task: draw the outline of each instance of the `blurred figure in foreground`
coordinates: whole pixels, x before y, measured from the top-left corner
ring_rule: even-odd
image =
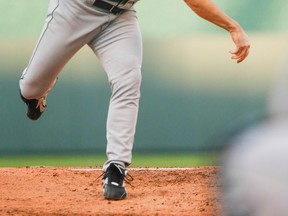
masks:
[[[227,141],[228,146],[222,157],[223,173],[222,171],[223,187],[223,201],[225,216],[283,216],[288,215],[288,173],[287,169],[288,159],[288,66],[287,62],[288,56],[286,56],[281,72],[268,100],[268,108],[266,117],[256,124],[245,128]]]

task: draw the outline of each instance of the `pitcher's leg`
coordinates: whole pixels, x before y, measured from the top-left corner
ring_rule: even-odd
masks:
[[[131,162],[135,131],[137,120],[140,93],[141,75],[142,53],[142,40],[136,16],[134,11],[128,11],[123,14],[112,22],[110,24],[107,28],[91,45],[94,49],[108,75],[112,93],[109,107],[107,123],[107,154],[108,160],[104,166],[104,171],[112,161],[124,165],[129,165]]]
[[[49,4],[48,13],[45,23],[45,25],[40,36],[37,44],[29,61],[28,65],[23,72],[19,83],[20,87],[20,91],[23,97],[27,99],[39,99],[43,97],[55,84],[58,73],[54,70],[55,64],[54,63],[56,59],[52,53],[55,53],[58,49],[52,47],[58,47],[58,44],[53,45],[55,41],[55,36],[53,36],[52,32],[55,27],[55,15],[59,9],[60,5],[58,0],[51,0]],[[64,62],[57,67],[63,67]],[[49,53],[52,51],[51,55]]]
[[[97,33],[101,32],[101,25],[107,22],[107,16],[96,13],[92,6],[83,1],[57,0],[51,0],[50,2],[48,14],[43,31],[35,48],[33,54],[27,67],[22,74],[20,81],[20,89],[21,97],[28,107],[28,117],[33,120],[38,119],[44,110],[46,97],[48,93],[54,85],[60,72],[64,66],[79,49],[93,39]]]
[[[101,26],[107,22],[108,16],[97,12],[88,1],[55,0],[50,0],[49,9],[44,28],[40,37],[37,45],[34,50],[33,54],[27,67],[23,73],[20,82],[20,88],[23,96],[28,99],[40,98],[48,92],[53,86],[58,75],[64,66],[79,49],[93,39],[97,33],[101,32]]]
[[[134,135],[135,135],[139,103],[140,93],[141,75],[140,68],[135,67],[127,68],[129,71],[120,78],[120,77],[115,80],[111,81],[112,94],[109,107],[107,123],[107,152],[108,160],[105,165],[107,165],[111,162],[117,162],[124,165],[130,165],[132,158],[132,150],[134,142]]]
[[[49,4],[48,13],[45,24],[44,28],[32,55],[27,67],[22,74],[21,78],[19,82],[21,99],[26,103],[28,109],[27,112],[27,117],[33,120],[37,120],[42,114],[46,106],[46,99],[48,92],[52,89],[56,82],[57,78],[57,71],[53,70],[53,61],[55,60],[54,55],[49,54],[50,51],[56,52],[56,47],[58,47],[58,44],[53,45],[54,38],[51,33],[51,29],[55,28],[54,19],[55,21],[55,15],[60,5],[58,0],[51,0]],[[62,62],[58,67],[62,67],[66,63]]]

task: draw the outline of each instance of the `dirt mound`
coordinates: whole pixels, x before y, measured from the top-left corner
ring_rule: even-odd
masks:
[[[37,215],[41,216],[50,215],[157,215],[170,215],[209,216],[220,215],[221,207],[217,194],[219,190],[218,171],[218,167],[198,167],[183,169],[170,168],[166,169],[140,168],[130,168],[129,173],[135,178],[131,185],[125,184],[129,195],[125,200],[119,201],[108,201],[103,198],[102,193],[101,179],[96,180],[102,173],[101,168],[58,168],[36,167],[34,168],[0,168],[0,215],[25,215],[30,216]]]

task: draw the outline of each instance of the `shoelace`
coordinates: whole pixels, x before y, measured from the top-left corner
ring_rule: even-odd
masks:
[[[126,183],[132,187],[134,188],[134,187],[131,182],[134,180],[133,176],[128,173],[127,173],[124,178],[125,183]],[[105,179],[106,177],[106,172],[104,172],[96,178],[96,180],[100,179],[102,176],[102,179]]]
[[[125,183],[129,184],[130,186],[134,188],[134,187],[131,182],[134,180],[133,176],[128,173],[127,173],[124,179]]]
[[[41,99],[39,99],[37,104],[36,107],[37,109],[39,106],[40,112],[44,112],[44,110],[46,106],[46,96],[42,97]]]

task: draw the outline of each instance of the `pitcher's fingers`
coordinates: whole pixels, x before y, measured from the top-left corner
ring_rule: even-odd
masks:
[[[238,61],[237,59],[237,63],[239,63],[243,61],[245,58],[246,60],[247,55],[248,57],[249,52],[249,48],[246,49],[245,48],[243,52],[241,56],[240,54]]]
[[[248,55],[249,54],[249,50],[250,46],[245,46],[237,48],[235,51],[230,51],[230,52],[233,56],[230,58],[234,59],[238,59],[237,62],[238,63],[242,62]]]
[[[237,63],[243,62],[242,61],[248,56],[249,52],[249,47],[246,48],[241,50],[241,52],[233,55],[232,58],[233,59],[235,59],[236,60],[237,58]]]

